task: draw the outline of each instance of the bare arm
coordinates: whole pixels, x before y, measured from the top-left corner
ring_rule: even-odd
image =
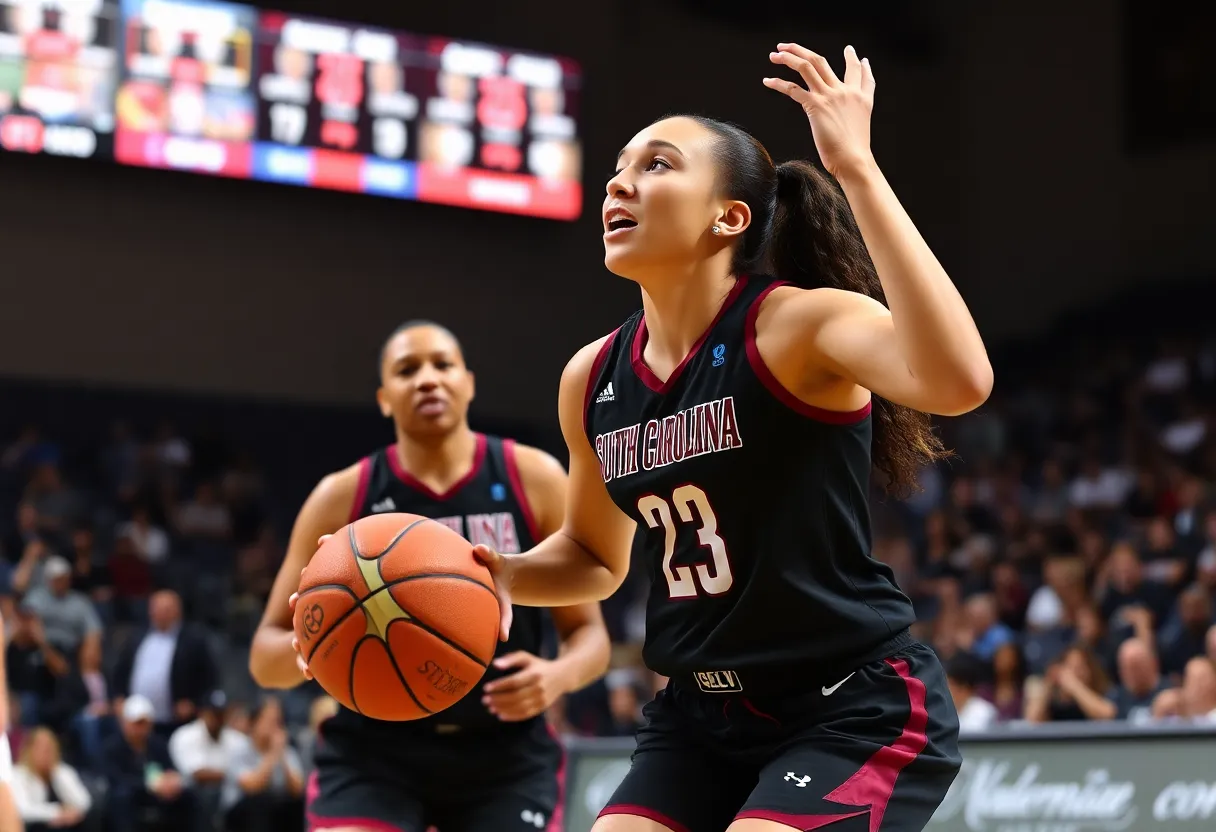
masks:
[[[292,645],[294,635],[289,598],[297,591],[301,572],[316,551],[318,539],[323,535],[334,533],[349,522],[360,474],[360,466],[356,465],[326,477],[319,482],[302,507],[294,524],[287,553],[277,575],[262,619],[252,641],[250,656],[250,673],[260,687],[285,689],[297,686],[304,681],[296,661],[298,655]]]
[[[561,643],[554,667],[560,677],[562,694],[579,690],[599,678],[607,671],[611,646],[599,605],[595,601],[572,606],[554,608],[550,612]],[[517,445],[516,458],[527,499],[533,511],[540,536],[544,539],[560,532],[563,525],[568,494],[568,479],[559,462],[541,450]]]
[[[559,531],[521,555],[504,556],[505,578],[513,602],[524,606],[561,607],[601,600],[611,595],[623,581],[628,571],[631,539],[636,524],[613,503],[601,478],[599,461],[584,432],[584,396],[592,366],[603,340],[581,349],[565,368],[559,391],[559,418],[570,456],[569,483],[563,522]]]

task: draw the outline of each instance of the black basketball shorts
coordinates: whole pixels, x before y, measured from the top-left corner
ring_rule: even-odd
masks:
[[[564,780],[564,755],[561,745],[540,719],[535,729],[520,736],[438,736],[387,756],[369,749],[360,755],[338,743],[319,742],[315,770],[309,778],[306,792],[306,823],[309,831],[354,826],[374,832],[426,832],[433,827],[442,832],[557,832],[562,829],[562,804]]]
[[[745,684],[739,693],[703,693],[692,680],[675,679],[644,710],[648,723],[640,729],[630,771],[600,815],[633,814],[653,820],[676,832],[723,832],[736,819],[766,819],[803,831],[827,828],[832,832],[921,832],[945,796],[962,763],[957,743],[958,719],[940,662],[930,649],[915,643],[888,658],[864,666],[828,685],[777,698],[748,697]]]

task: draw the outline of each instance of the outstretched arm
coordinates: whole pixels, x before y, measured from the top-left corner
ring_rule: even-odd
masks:
[[[765,85],[784,93],[804,107],[822,163],[840,182],[883,287],[889,308],[858,294],[827,290],[808,293],[796,302],[788,302],[785,317],[802,326],[801,332],[813,332],[812,357],[819,366],[895,402],[925,411],[949,415],[969,411],[985,401],[992,388],[993,375],[983,342],[964,301],[881,172],[870,150],[870,120],[876,83],[868,62],[861,62],[851,47],[845,50],[846,74],[839,80],[825,58],[796,44],[780,44],[770,60],[799,72],[805,86],[778,78],[765,79]]]

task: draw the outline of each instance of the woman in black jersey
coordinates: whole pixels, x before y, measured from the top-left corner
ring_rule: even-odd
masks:
[[[909,637],[913,609],[886,566],[873,559],[866,496],[872,466],[890,490],[913,486],[917,468],[944,455],[925,414],[959,415],[980,405],[990,393],[993,371],[965,303],[894,195],[871,154],[869,136],[875,82],[870,65],[848,47],[841,79],[822,56],[795,44],[779,44],[769,60],[798,73],[802,84],[770,77],[763,82],[803,107],[825,172],[805,162],[774,163],[759,142],[736,127],[700,117],[663,118],[636,135],[621,151],[604,202],[605,262],[610,270],[640,284],[643,309],[615,332],[578,352],[562,376],[558,412],[570,453],[570,488],[563,530],[520,556],[477,549],[494,571],[501,597],[520,605],[561,605],[609,597],[625,578],[632,548],[652,573],[645,650],[646,663],[671,681],[648,707],[630,772],[596,822],[595,832],[786,832],[790,830],[921,830],[958,772],[957,715],[935,654]]]
[[[586,600],[549,611],[561,646],[553,661],[541,657],[544,626],[541,609],[528,608],[517,611],[517,626],[498,648],[496,658],[477,687],[457,703],[436,715],[410,722],[381,722],[344,709],[323,724],[315,752],[316,773],[306,789],[309,828],[348,832],[423,832],[432,825],[444,832],[504,832],[561,828],[562,748],[545,723],[544,712],[558,696],[589,684],[606,670],[610,645],[597,603]],[[405,512],[431,517],[472,540],[519,553],[560,528],[566,497],[566,475],[558,461],[540,450],[472,431],[466,419],[475,384],[455,336],[437,324],[415,320],[399,327],[383,344],[378,405],[396,428],[396,442],[321,480],[299,512],[288,549],[252,647],[250,665],[253,676],[263,687],[288,688],[302,683],[309,673],[293,642],[291,600],[318,539],[358,518],[382,512]]]

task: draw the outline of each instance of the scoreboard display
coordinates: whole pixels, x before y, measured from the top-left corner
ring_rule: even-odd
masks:
[[[113,106],[119,15],[117,6],[105,0],[0,0],[0,149],[77,157],[110,156],[114,129]]]
[[[580,80],[578,66],[566,59],[355,24],[297,16],[214,0],[0,0],[0,149],[113,158],[120,163],[371,194],[560,219],[576,219],[581,211],[581,146],[576,125]]]

